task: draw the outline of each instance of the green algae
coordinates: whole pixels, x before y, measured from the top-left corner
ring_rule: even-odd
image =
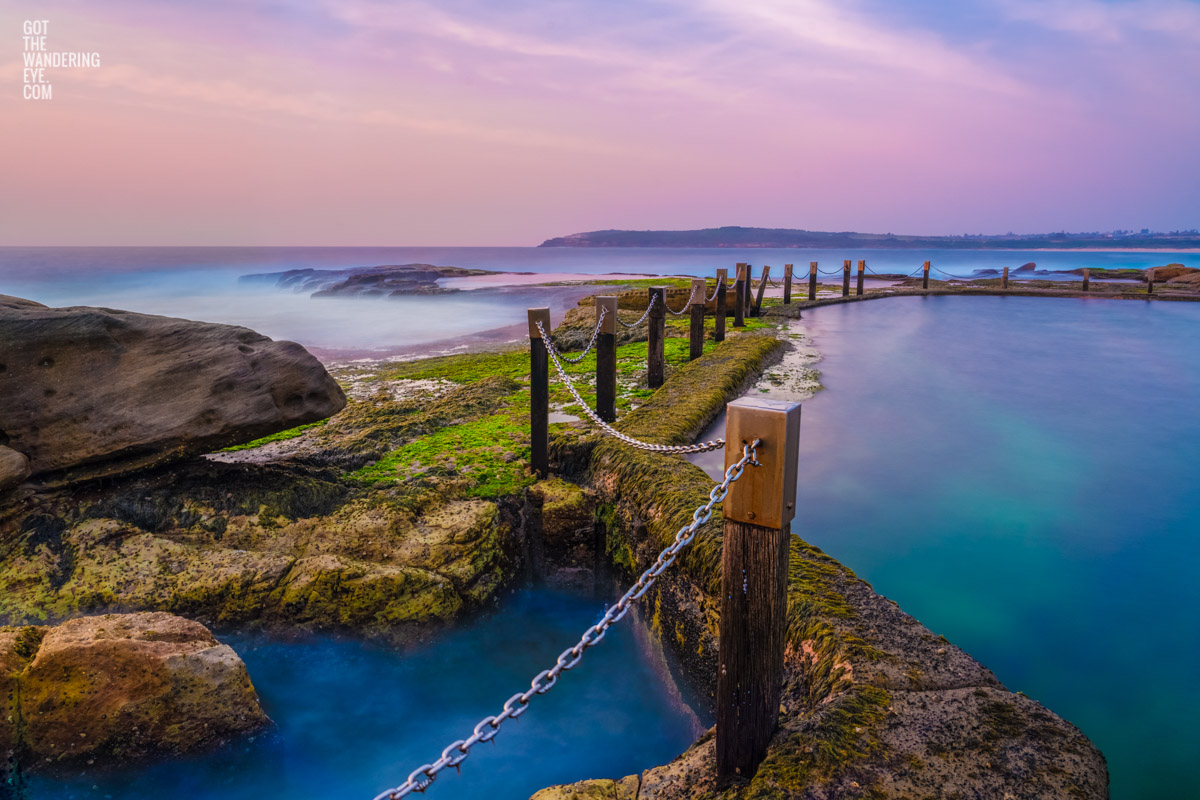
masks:
[[[225,448],[219,452],[235,452],[257,448],[270,443],[297,438],[310,430],[324,426],[329,421],[326,419],[282,431],[245,443]]]

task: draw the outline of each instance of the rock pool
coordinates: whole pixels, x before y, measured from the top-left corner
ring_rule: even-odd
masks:
[[[602,602],[559,592],[532,589],[507,597],[494,612],[441,636],[427,646],[402,654],[388,647],[347,638],[313,637],[287,641],[260,634],[219,633],[244,659],[275,728],[200,756],[162,760],[122,770],[32,777],[19,795],[24,800],[126,800],[177,797],[199,800],[269,798],[304,800],[370,800],[377,792],[401,783],[411,770],[436,758],[446,744],[468,735],[480,717],[497,712],[507,698],[524,687],[605,610]],[[522,719],[507,724],[493,744],[477,746],[459,774],[447,769],[426,796],[443,800],[481,797],[522,800],[546,785],[596,777],[620,777],[672,759],[699,734],[698,721],[677,699],[629,620],[615,627],[553,691],[535,701]]]

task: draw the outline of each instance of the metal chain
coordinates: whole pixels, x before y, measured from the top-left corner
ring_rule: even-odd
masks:
[[[668,312],[676,316],[680,316],[684,314],[691,305],[696,293],[696,287],[693,286],[691,294],[681,310],[677,312],[672,310],[665,301],[665,295],[664,298],[664,306]]]
[[[589,406],[580,395],[560,363],[560,357],[552,343],[546,336],[541,321],[534,322],[541,335],[561,380],[566,386],[570,393],[591,420],[607,434],[635,447],[646,451],[673,454],[684,454],[706,452],[724,447],[724,440],[720,439],[688,445],[661,445],[642,442],[626,435],[605,422]]]
[[[722,282],[719,280],[715,283],[713,294],[710,296],[705,298],[705,304],[713,302],[716,298],[719,291],[720,286]]]
[[[539,673],[532,679],[529,690],[515,694],[504,703],[500,714],[484,717],[475,727],[470,737],[453,742],[443,749],[440,758],[413,771],[401,786],[380,793],[374,800],[398,800],[414,792],[421,793],[428,789],[442,770],[451,765],[457,769],[468,756],[473,745],[494,739],[498,735],[501,724],[526,712],[532,699],[547,692],[555,686],[561,674],[578,665],[587,649],[601,643],[609,628],[625,616],[635,601],[640,599],[653,586],[657,579],[674,561],[679,552],[693,541],[699,528],[711,519],[713,507],[724,500],[731,484],[739,478],[747,465],[758,466],[756,448],[762,440],[757,439],[743,447],[742,458],[725,470],[723,481],[711,488],[707,502],[695,509],[691,522],[678,531],[672,544],[659,553],[653,565],[647,569],[616,603],[607,609],[600,621],[585,630],[578,642],[561,653],[557,658],[554,666]]]
[[[642,316],[636,321],[632,323],[627,323],[620,319],[619,313],[616,318],[618,322],[626,328],[633,328],[638,326],[645,320],[658,299],[658,295],[656,294],[651,296],[646,309]]]
[[[601,306],[600,314],[590,341],[582,353],[575,357],[570,357],[562,356],[562,359],[568,363],[576,364],[581,362],[588,354],[596,343],[600,331],[607,312],[607,307]]]

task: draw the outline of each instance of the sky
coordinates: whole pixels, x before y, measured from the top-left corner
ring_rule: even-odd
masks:
[[[0,245],[535,245],[552,236],[597,229],[684,229],[732,225],[925,234],[1200,228],[1200,3],[1187,0],[908,0],[445,0],[426,2],[375,0],[156,0],[0,0]],[[23,22],[47,19],[46,50],[100,53],[99,67],[47,69],[51,99],[25,99]]]

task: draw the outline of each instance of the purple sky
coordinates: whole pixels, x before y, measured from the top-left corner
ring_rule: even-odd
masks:
[[[1183,0],[966,0],[946,3],[843,0],[597,0],[593,2],[391,2],[359,0],[173,2],[8,0],[0,9],[0,244],[531,245],[551,236],[602,228],[696,228],[730,224],[927,234],[1200,227],[1200,4]],[[53,100],[23,100],[22,21],[48,19],[47,49],[100,52],[100,68],[49,70]]]

